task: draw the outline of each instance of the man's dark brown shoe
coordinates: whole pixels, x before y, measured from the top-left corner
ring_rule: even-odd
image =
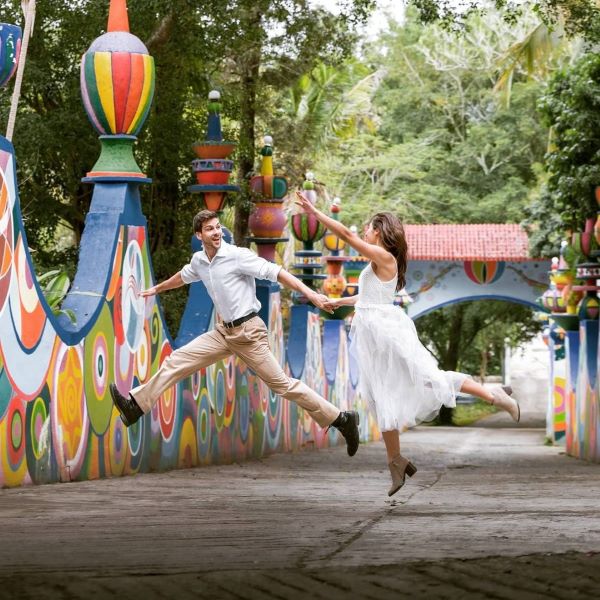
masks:
[[[131,395],[127,398],[120,393],[115,384],[111,383],[109,386],[111,396],[114,404],[117,408],[124,424],[128,427],[132,425],[140,419],[145,414]]]
[[[359,423],[359,414],[355,411],[343,411],[338,417],[332,426],[336,427],[346,440],[347,448],[347,452],[349,456],[355,455],[359,446],[359,431],[358,427]]]

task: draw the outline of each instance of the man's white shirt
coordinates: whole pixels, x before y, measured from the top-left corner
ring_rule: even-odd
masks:
[[[181,271],[182,280],[187,284],[199,281],[203,282],[215,306],[217,312],[225,322],[230,322],[254,312],[258,312],[262,306],[256,297],[256,279],[265,279],[273,282],[277,281],[281,266],[263,259],[247,248],[233,246],[221,240],[221,246],[210,262],[204,250],[194,253],[189,264],[183,267]]]

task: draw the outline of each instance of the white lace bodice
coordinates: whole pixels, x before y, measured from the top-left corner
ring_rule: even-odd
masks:
[[[373,270],[371,263],[361,272],[358,281],[359,285],[357,307],[365,307],[373,305],[388,305],[393,304],[394,300],[397,280],[395,276],[391,281],[383,282],[379,279]]]

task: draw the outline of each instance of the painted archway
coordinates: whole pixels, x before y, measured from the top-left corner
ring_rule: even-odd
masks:
[[[447,305],[473,300],[498,299],[538,308],[536,301],[547,287],[547,274],[550,268],[550,260],[531,258],[528,253],[528,241],[526,232],[517,224],[471,224],[467,225],[405,225],[409,251],[406,289],[412,300],[407,309],[409,316],[414,319]]]

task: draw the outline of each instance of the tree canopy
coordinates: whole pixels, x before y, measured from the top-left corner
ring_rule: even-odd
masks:
[[[342,219],[350,225],[363,223],[375,210],[393,210],[409,223],[522,222],[541,182],[547,179],[552,193],[553,175],[543,173],[549,126],[556,130],[555,143],[561,148],[563,133],[553,120],[560,103],[553,88],[545,92],[549,69],[534,71],[515,58],[544,18],[549,28],[562,21],[571,35],[584,28],[588,41],[595,41],[596,3],[538,1],[533,8],[502,0],[460,12],[453,3],[414,0],[405,20],[359,48],[360,27],[375,6],[375,0],[338,0],[335,13],[307,0],[152,0],[129,4],[131,31],[145,42],[156,62],[157,84],[154,104],[135,150],[137,161],[154,182],[142,190],[143,209],[149,221],[150,245],[157,279],[164,279],[188,259],[191,217],[199,208],[198,200],[185,192],[191,178],[192,143],[204,135],[208,91],[217,87],[222,93],[224,134],[239,143],[234,159],[243,193],[231,198],[230,216],[234,216],[236,242],[245,244],[252,204],[246,183],[257,164],[256,148],[265,133],[275,137],[275,169],[297,186],[308,169],[315,171],[322,197],[341,196],[343,203]],[[91,197],[91,188],[80,181],[96,160],[100,146],[80,104],[79,61],[91,42],[105,30],[108,6],[107,0],[38,0],[36,26],[30,47],[14,141],[18,156],[21,199],[29,243],[42,270],[73,262]],[[509,337],[516,345],[538,328],[527,311],[485,307],[477,304],[452,307],[418,322],[419,330],[445,366],[471,368],[480,357],[491,354],[489,369],[499,369],[498,341]],[[182,290],[164,296],[169,326],[175,330],[186,298]],[[0,17],[9,22],[20,21],[20,0],[0,0]],[[543,201],[538,201],[528,214],[540,234],[556,215],[542,215]],[[497,84],[510,59],[510,105]],[[572,80],[573,110],[579,110],[589,98]],[[536,105],[544,93],[546,121],[542,123]],[[9,94],[5,90],[0,116],[7,119]],[[494,327],[486,325],[489,314],[494,314]],[[562,56],[572,56],[565,45]]]
[[[559,23],[563,22],[568,35],[580,35],[592,42],[597,43],[600,39],[600,3],[596,0],[532,0],[526,4],[512,0],[489,0],[485,2],[478,0],[409,0],[410,4],[418,8],[421,20],[425,23],[441,22],[445,27],[452,29],[463,29],[468,27],[470,17],[475,13],[480,13],[492,10],[497,11],[503,15],[504,20],[510,23],[517,23],[525,11],[530,9],[537,13],[549,26],[555,26]]]

